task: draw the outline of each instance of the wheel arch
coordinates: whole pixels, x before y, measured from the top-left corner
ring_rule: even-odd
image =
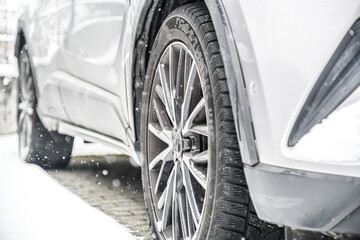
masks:
[[[32,61],[29,48],[27,44],[28,43],[24,29],[20,23],[19,24],[19,25],[15,41],[14,54],[14,56],[18,59],[17,63],[19,68],[20,53],[21,54],[22,49],[25,45],[27,46],[27,50],[29,53],[30,58],[29,59],[31,70],[34,72],[32,80],[33,80],[35,88],[35,94],[37,99],[40,97],[39,88],[36,76],[36,71]],[[20,76],[18,76],[18,81],[20,81]]]
[[[247,95],[246,87],[239,57],[227,15],[221,0],[173,0],[169,1],[161,0],[154,0],[144,6],[137,28],[133,60],[133,82],[134,104],[134,123],[136,139],[140,139],[140,135],[141,103],[146,71],[149,57],[152,46],[158,32],[165,18],[176,8],[187,3],[198,2],[205,2],[210,12],[218,39],[224,63],[234,118],[240,150],[245,164],[252,165],[258,164],[258,156],[255,141],[255,135],[253,127],[249,101]]]
[[[203,2],[205,0],[154,0],[145,4],[140,14],[140,18],[136,29],[136,33],[133,57],[132,84],[134,109],[134,118],[135,136],[138,141],[140,138],[140,133],[141,107],[142,95],[147,67],[148,61],[154,41],[163,22],[170,13],[176,8],[188,3]]]

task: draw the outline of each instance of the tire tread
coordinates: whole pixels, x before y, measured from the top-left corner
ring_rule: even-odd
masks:
[[[228,85],[223,61],[218,40],[212,20],[205,3],[190,3],[182,6],[174,10],[167,19],[176,16],[180,16],[186,19],[196,33],[190,36],[198,38],[194,42],[199,41],[207,65],[211,88],[210,93],[213,97],[215,114],[215,129],[216,133],[218,154],[217,171],[217,181],[215,185],[215,200],[212,216],[216,216],[210,223],[208,234],[205,239],[241,239],[244,237],[250,240],[260,240],[264,239],[275,240],[283,239],[283,229],[264,222],[259,219],[252,204],[244,173],[242,160],[235,128],[235,124],[232,111]],[[150,223],[150,227],[155,240],[156,234],[155,226]],[[149,206],[146,200],[147,196],[145,193],[145,198],[146,210],[149,211]]]
[[[199,38],[204,50],[205,58],[209,59],[209,69],[214,99],[216,111],[215,112],[218,123],[216,124],[219,142],[219,149],[222,149],[219,154],[219,171],[218,175],[220,184],[217,185],[217,192],[220,197],[216,199],[215,208],[217,218],[213,221],[212,230],[209,236],[210,239],[239,239],[245,235],[245,239],[254,240],[266,239],[277,240],[283,238],[283,229],[279,228],[274,225],[266,223],[258,218],[252,204],[247,186],[237,139],[231,105],[229,91],[223,62],[218,41],[211,17],[203,3],[193,3],[189,9],[186,5],[174,10],[189,16],[200,34]],[[202,15],[196,16],[195,11],[196,8],[201,9]],[[237,210],[235,206],[239,207],[241,211]]]

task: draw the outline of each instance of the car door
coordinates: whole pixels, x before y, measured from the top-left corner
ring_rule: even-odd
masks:
[[[126,142],[126,135],[125,130],[127,127],[126,92],[121,79],[119,79],[119,66],[117,62],[117,56],[121,46],[122,33],[124,18],[128,4],[128,0],[68,0],[62,3],[66,5],[67,19],[64,23],[63,29],[64,35],[63,41],[61,45],[61,50],[64,61],[65,71],[60,82],[59,87],[64,107],[70,122],[81,127],[106,135],[119,139]]]
[[[59,8],[59,1],[55,0],[36,0],[38,1],[33,1],[31,5],[26,5],[23,11],[24,13],[20,21],[24,21],[21,25],[25,33],[27,44],[27,48],[30,54],[31,62],[33,66],[33,73],[36,80],[38,93],[38,103],[37,110],[41,118],[46,117],[50,117],[66,121],[68,120],[62,104],[60,95],[58,89],[58,84],[59,80],[55,74],[63,69],[63,62],[60,49],[60,44],[62,36],[59,26],[60,19],[63,19],[61,8]]]

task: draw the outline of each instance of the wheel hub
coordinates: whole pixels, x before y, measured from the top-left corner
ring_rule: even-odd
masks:
[[[173,140],[174,144],[174,151],[175,159],[180,160],[181,160],[182,154],[187,151],[191,149],[191,139],[182,137],[181,132],[180,130],[179,132],[175,133]]]

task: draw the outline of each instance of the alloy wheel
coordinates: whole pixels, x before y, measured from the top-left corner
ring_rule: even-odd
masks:
[[[19,95],[18,111],[19,145],[19,151],[21,159],[25,159],[30,153],[31,139],[33,128],[33,120],[35,97],[33,84],[33,80],[31,74],[30,64],[28,58],[23,58],[20,65]]]
[[[148,121],[148,157],[150,185],[157,222],[156,226],[166,239],[191,239],[195,235],[200,223],[202,211],[204,205],[207,186],[208,148],[208,135],[207,114],[203,86],[197,63],[186,45],[180,42],[174,42],[166,48],[159,61],[154,77],[150,100],[150,105]]]

